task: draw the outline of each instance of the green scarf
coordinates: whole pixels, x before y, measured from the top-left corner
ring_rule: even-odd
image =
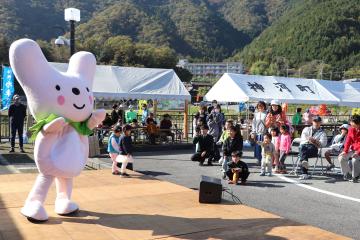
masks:
[[[43,119],[41,119],[29,129],[29,130],[32,134],[30,140],[30,142],[33,142],[36,138],[37,134],[41,131],[44,126],[57,118],[59,118],[60,117],[54,114],[50,114],[49,116]],[[89,135],[93,133],[93,131],[87,127],[88,118],[86,121],[80,122],[74,122],[70,120],[66,119],[65,119],[79,134],[84,135]]]

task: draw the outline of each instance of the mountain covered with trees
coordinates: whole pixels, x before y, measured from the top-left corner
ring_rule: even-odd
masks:
[[[322,78],[328,79],[333,78],[340,78],[347,74],[347,77],[352,77],[351,73],[359,72],[360,60],[360,1],[354,0],[303,0],[297,3],[275,22],[265,30],[247,46],[232,58],[232,60],[243,60],[246,65],[255,73],[262,74],[276,74],[285,75],[287,69],[296,68],[296,74],[303,75],[310,77],[320,77],[319,74],[323,74]]]

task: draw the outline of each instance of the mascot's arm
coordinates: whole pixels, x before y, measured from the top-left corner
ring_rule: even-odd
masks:
[[[59,117],[44,125],[43,129],[41,130],[45,133],[53,133],[58,132],[63,130],[63,126],[64,127],[68,124],[63,117]]]
[[[93,129],[105,119],[106,111],[103,109],[99,109],[95,111],[94,111],[89,119],[88,118],[87,126],[89,129]]]

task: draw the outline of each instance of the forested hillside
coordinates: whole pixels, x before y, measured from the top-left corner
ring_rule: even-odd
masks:
[[[262,32],[260,36],[255,39],[242,51],[235,56],[232,60],[243,60],[247,65],[259,70],[257,67],[262,66],[262,70],[271,74],[278,71],[277,63],[297,68],[301,71],[315,70],[326,72],[325,78],[331,78],[330,74],[334,73],[341,74],[346,70],[360,65],[360,2],[352,0],[304,0],[285,13],[279,20]]]

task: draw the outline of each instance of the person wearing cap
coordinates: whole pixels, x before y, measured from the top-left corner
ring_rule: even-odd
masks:
[[[241,154],[241,152],[237,151],[235,151],[231,153],[231,155],[232,161],[228,163],[228,169],[226,173],[229,179],[229,184],[238,184],[239,179],[240,180],[242,185],[246,184],[247,179],[250,173],[248,169],[248,167],[246,163],[240,160]]]
[[[20,103],[20,96],[16,94],[15,94],[13,98],[13,104],[10,105],[8,112],[9,120],[10,120],[11,132],[11,148],[9,152],[11,153],[15,151],[15,142],[16,132],[18,132],[19,142],[20,151],[21,153],[25,153],[24,149],[23,148],[23,132],[24,122],[26,115],[26,106]]]
[[[126,113],[126,123],[131,124],[134,119],[137,119],[137,113],[134,111],[133,106],[134,105],[129,105],[128,109],[129,109]]]
[[[339,160],[342,172],[344,175],[344,180],[349,180],[353,182],[358,182],[360,173],[360,115],[355,115],[351,117],[350,122],[351,127],[349,128],[347,137],[345,142],[343,151],[339,156]],[[351,162],[352,170],[350,168],[348,162],[351,158]]]
[[[328,171],[335,167],[331,160],[331,155],[339,155],[343,149],[347,136],[349,127],[351,127],[347,124],[343,124],[340,128],[341,133],[337,135],[333,138],[332,143],[329,148],[323,148],[321,153],[325,158],[328,162],[330,164],[326,167]]]
[[[114,126],[113,132],[110,136],[108,142],[107,152],[108,152],[111,159],[113,161],[112,166],[112,174],[114,175],[118,175],[119,173],[119,171],[117,165],[116,159],[120,152],[119,143],[120,145],[120,138],[122,131],[122,130],[121,126],[116,126],[115,128]]]
[[[325,147],[327,144],[327,136],[325,132],[321,127],[321,123],[322,121],[321,117],[317,116],[313,118],[312,126],[307,127],[303,129],[301,136],[301,140],[299,148],[299,153],[298,157],[301,163],[302,174],[300,179],[309,179],[308,172],[308,167],[309,169],[308,160],[309,158],[318,157],[319,148]]]
[[[209,128],[207,125],[203,125],[199,128],[201,128],[201,134],[200,136],[197,132],[193,140],[194,145],[198,144],[197,151],[191,158],[192,161],[198,161],[200,166],[202,166],[206,158],[208,158],[208,165],[212,165],[211,158],[212,160],[213,152],[213,138],[212,136],[208,134]]]
[[[277,127],[279,130],[281,126],[288,123],[285,113],[282,110],[282,108],[279,101],[277,100],[272,100],[270,110],[266,117],[265,124],[267,129],[270,129],[276,127]]]
[[[121,163],[120,175],[123,177],[127,177],[130,175],[126,173],[127,164],[128,165],[129,163],[133,164],[134,160],[132,155],[133,151],[131,136],[131,132],[132,128],[130,125],[125,125],[122,130],[123,130],[123,133],[120,138],[119,143],[119,154],[116,159],[117,163]]]

